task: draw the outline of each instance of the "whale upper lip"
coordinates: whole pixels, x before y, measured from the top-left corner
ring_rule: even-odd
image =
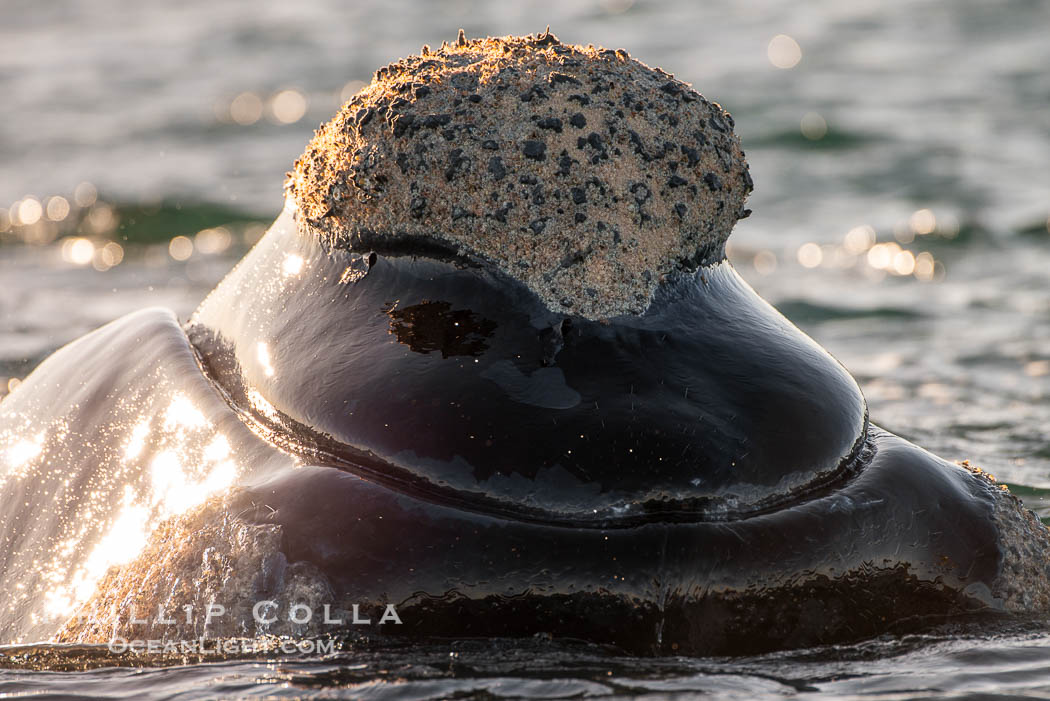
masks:
[[[308,463],[337,468],[432,502],[524,520],[600,527],[674,521],[726,521],[779,509],[830,488],[852,473],[867,431],[866,407],[856,383],[834,359],[758,297],[725,261],[665,280],[648,313],[598,322],[552,314],[525,287],[486,268],[428,256],[379,254],[349,283],[338,282],[362,253],[330,249],[279,222],[197,311],[185,328],[206,375],[257,433]],[[295,260],[294,274],[285,274],[289,259]]]

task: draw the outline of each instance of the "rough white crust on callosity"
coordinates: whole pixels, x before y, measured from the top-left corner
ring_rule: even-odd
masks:
[[[753,184],[729,114],[672,76],[630,58],[625,51],[562,44],[549,31],[539,36],[466,39],[401,60],[377,71],[374,80],[319,129],[285,184],[299,209],[300,223],[333,245],[355,247],[426,240],[491,263],[531,288],[551,310],[597,319],[645,312],[661,279],[675,270],[689,270],[718,257],[735,222],[747,213],[743,203]]]

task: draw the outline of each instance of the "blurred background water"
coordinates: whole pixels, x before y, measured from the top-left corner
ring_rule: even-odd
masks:
[[[302,0],[294,3],[186,0],[166,4],[111,0],[4,0],[0,29],[0,397],[53,349],[124,313],[150,305],[170,306],[184,319],[281,209],[283,176],[316,129],[383,64],[466,31],[469,36],[543,31],[547,23],[563,41],[627,48],[636,59],[672,72],[733,113],[756,181],[751,217],[739,224],[731,240],[730,258],[754,287],[845,364],[861,383],[874,421],[950,459],[969,459],[1010,484],[1043,517],[1050,515],[1050,2],[1039,0],[910,0],[838,2],[597,0],[523,3]],[[0,672],[0,692],[58,688],[133,696],[163,679],[167,694],[328,693],[341,686],[366,695],[444,696],[483,690],[497,695],[546,696],[705,692],[746,696],[812,690],[836,694],[979,693],[1011,684],[1014,692],[1050,693],[1050,640],[1040,634],[991,640],[948,635],[916,642],[889,640],[846,649],[733,662],[612,660],[566,649],[534,653],[548,664],[539,684],[494,663],[465,676],[433,662],[429,647],[356,663],[353,654],[286,665],[230,662],[163,671],[48,676],[40,672]],[[641,685],[612,683],[603,673],[651,680]],[[981,674],[960,674],[983,649]]]

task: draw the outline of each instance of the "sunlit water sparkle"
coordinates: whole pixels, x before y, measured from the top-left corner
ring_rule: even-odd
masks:
[[[119,239],[119,209],[109,203],[177,197],[186,202],[220,202],[270,218],[280,209],[282,177],[312,133],[381,64],[466,29],[468,35],[536,31],[549,24],[564,40],[626,47],[640,60],[670,69],[733,112],[756,180],[752,217],[739,224],[731,242],[731,260],[756,289],[839,359],[858,378],[876,422],[949,459],[968,459],[1005,481],[1045,518],[1050,512],[1050,296],[1047,285],[1050,268],[1050,72],[1050,5],[1034,2],[759,3],[609,2],[519,4],[459,2],[424,11],[404,3],[356,3],[351,7],[321,0],[270,7],[233,3],[130,4],[117,0],[47,3],[13,0],[0,27],[0,228],[0,279],[0,396],[57,347],[125,313],[151,305],[171,307],[183,320],[244,251],[249,234],[214,227],[140,248]],[[637,659],[567,642],[444,642],[404,647],[354,645],[330,657],[283,656],[217,661],[115,658],[96,648],[10,648],[0,651],[0,691],[133,696],[145,690],[182,697],[255,694],[444,697],[456,694],[537,697],[709,694],[750,698],[809,692],[838,697],[1050,693],[1050,637],[1036,620],[1031,629],[987,635],[964,627],[849,646],[730,660]],[[143,420],[120,449],[131,466],[150,441],[168,441],[132,485],[112,475],[118,510],[85,512],[56,546],[55,559],[76,548],[90,526],[107,532],[80,571],[63,573],[43,558],[38,566],[53,573],[49,598],[56,615],[72,610],[110,566],[133,556],[158,516],[179,512],[224,489],[236,477],[237,463],[222,435],[199,423],[191,403],[175,399],[155,424]],[[18,440],[0,445],[0,481],[29,479],[26,468],[63,426],[17,428]],[[274,361],[262,341],[257,354],[263,373]],[[29,592],[11,591],[2,604],[14,608]],[[301,261],[287,260],[279,273],[294,276]],[[39,668],[91,668],[55,676]]]

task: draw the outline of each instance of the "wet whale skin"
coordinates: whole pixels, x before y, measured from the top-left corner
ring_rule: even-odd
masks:
[[[432,253],[324,250],[285,219],[278,223],[182,329],[169,311],[147,310],[114,322],[55,353],[0,405],[0,426],[7,444],[31,435],[41,447],[0,489],[4,557],[0,587],[30,593],[0,617],[0,632],[10,639],[47,637],[61,624],[28,618],[23,612],[46,607],[48,571],[31,565],[53,549],[86,512],[114,511],[128,483],[148,490],[147,468],[161,451],[224,435],[239,465],[231,507],[243,519],[281,526],[287,560],[313,562],[339,595],[358,601],[396,601],[408,635],[566,635],[648,652],[732,653],[854,639],[912,622],[998,606],[989,589],[1002,561],[991,516],[992,486],[867,422],[862,396],[844,369],[752,292],[723,261],[662,286],[649,314],[597,323],[548,313],[523,289],[479,266]],[[147,442],[132,459],[126,447],[144,417],[160,427],[175,398],[189,402],[206,419],[203,427]],[[73,571],[104,533],[88,530],[65,562]]]

